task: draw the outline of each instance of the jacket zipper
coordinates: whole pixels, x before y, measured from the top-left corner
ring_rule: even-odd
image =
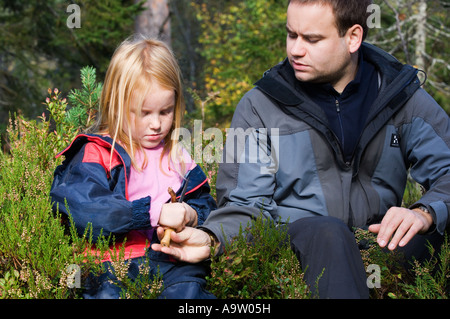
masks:
[[[345,147],[345,138],[344,133],[342,120],[341,113],[340,103],[338,99],[336,97],[335,101],[336,105],[336,109],[339,123],[340,127],[341,142],[343,150]]]
[[[341,109],[340,102],[338,99],[339,98],[335,98],[336,111],[337,113],[340,128],[341,142],[341,147],[344,163],[348,166],[352,165],[351,164],[350,162],[346,161],[344,152],[345,148],[345,137],[344,133],[343,124],[341,113]]]

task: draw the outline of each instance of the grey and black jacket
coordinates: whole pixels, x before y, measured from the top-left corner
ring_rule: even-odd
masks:
[[[215,234],[221,242],[238,234],[240,225],[246,226],[249,221],[261,214],[276,221],[291,222],[304,217],[321,215],[337,217],[352,227],[363,227],[380,221],[390,207],[401,206],[408,174],[424,187],[427,193],[410,208],[422,205],[428,208],[435,223],[434,229],[442,234],[449,225],[450,197],[450,118],[439,105],[421,88],[416,69],[402,64],[385,52],[371,45],[364,43],[361,49],[366,60],[375,66],[379,74],[379,93],[370,110],[367,121],[351,160],[345,161],[339,141],[331,130],[323,110],[303,92],[294,86],[289,78],[290,66],[286,60],[265,73],[264,77],[243,97],[234,114],[217,180],[218,210],[213,211],[202,227]]]

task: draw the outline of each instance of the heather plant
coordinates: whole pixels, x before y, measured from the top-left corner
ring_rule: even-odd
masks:
[[[377,265],[380,270],[380,287],[373,287],[370,291],[371,298],[375,299],[392,298],[400,298],[404,295],[400,288],[403,283],[410,279],[410,277],[403,266],[404,261],[403,256],[395,251],[388,251],[384,250],[377,244],[376,235],[366,230],[358,228],[359,229],[355,229],[355,237],[359,245],[362,259],[363,259],[364,267],[367,271],[370,265]]]
[[[70,243],[70,238],[65,235],[59,217],[53,214],[48,194],[52,179],[52,172],[57,162],[54,158],[55,135],[48,133],[49,122],[42,118],[40,122],[30,121],[17,117],[14,121],[10,121],[8,132],[10,153],[0,153],[0,279],[0,298],[49,298],[53,297],[66,298],[74,294],[64,286],[59,286],[59,278],[67,265],[81,263],[81,259],[74,254],[74,247],[78,242]]]
[[[287,233],[283,226],[276,226],[275,222],[259,217],[248,225],[245,229],[241,229],[238,236],[225,244],[223,255],[211,258],[211,275],[207,278],[209,290],[219,298],[248,299],[303,299],[310,298],[309,288],[303,280],[303,273],[296,257],[290,248],[287,240]]]
[[[158,269],[155,275],[152,275],[150,271],[150,264],[148,258],[143,258],[143,262],[139,266],[137,277],[132,279],[128,274],[129,266],[127,262],[123,257],[123,253],[112,259],[111,266],[118,280],[112,282],[119,287],[122,288],[121,297],[123,299],[154,299],[158,297],[162,291],[164,286],[162,278]]]
[[[414,272],[414,279],[409,283],[402,284],[402,287],[406,294],[406,298],[417,299],[448,299],[450,294],[450,247],[447,234],[446,234],[443,245],[441,247],[439,252],[435,251],[431,245],[429,247],[431,258],[422,264],[414,260],[413,270]]]
[[[96,70],[91,67],[85,67],[81,69],[81,77],[82,89],[74,89],[69,93],[68,98],[61,98],[61,93],[58,89],[48,90],[50,96],[46,98],[46,107],[50,115],[50,120],[55,127],[56,146],[59,150],[68,145],[77,134],[91,126],[94,122],[99,106],[99,101],[102,88],[102,83],[97,83],[96,78]],[[71,103],[70,107],[68,101]]]

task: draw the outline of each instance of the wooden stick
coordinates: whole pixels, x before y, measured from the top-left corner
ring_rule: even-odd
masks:
[[[177,202],[176,198],[176,194],[175,193],[171,187],[168,188],[168,193],[170,194],[171,198],[171,202],[173,203]]]
[[[171,233],[175,230],[168,228],[165,231],[164,236],[161,241],[161,245],[164,247],[169,247],[170,245],[170,237]],[[171,187],[170,188],[169,186],[168,191],[171,197],[171,202],[173,203],[177,202],[175,193]]]

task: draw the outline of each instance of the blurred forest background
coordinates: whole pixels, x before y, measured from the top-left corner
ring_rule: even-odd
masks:
[[[0,0],[0,132],[5,132],[9,117],[15,113],[34,119],[45,110],[44,102],[48,88],[58,88],[62,94],[67,94],[74,88],[80,87],[80,69],[85,66],[93,66],[97,71],[97,80],[102,81],[112,54],[121,41],[134,33],[141,33],[158,37],[167,42],[173,49],[183,70],[186,92],[188,118],[203,118],[204,125],[227,127],[239,99],[265,71],[285,57],[285,26],[287,0],[148,0],[144,1],[122,0],[97,1],[93,0],[64,1],[59,0]],[[372,22],[379,24],[370,30],[368,41],[377,45],[396,56],[400,61],[414,65],[427,73],[427,80],[424,86],[449,114],[450,80],[449,48],[450,27],[449,16],[450,0],[376,0],[380,15],[374,15]],[[80,28],[69,28],[68,23],[73,12],[67,9],[71,3],[80,7]]]

